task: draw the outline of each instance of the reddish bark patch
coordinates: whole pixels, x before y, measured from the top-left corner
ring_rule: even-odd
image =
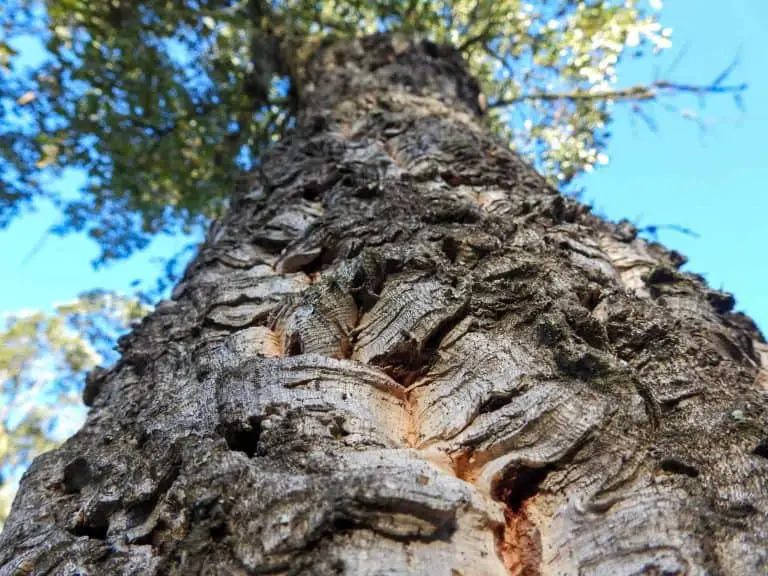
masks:
[[[405,405],[405,409],[404,414],[407,421],[405,443],[406,447],[411,448],[416,448],[418,440],[418,432],[420,428],[420,422],[417,421],[415,407],[412,399],[410,393],[406,392],[404,399]]]
[[[499,554],[510,575],[517,576],[539,576],[541,560],[541,541],[539,532],[535,525],[529,519],[526,510],[528,503],[524,503],[517,513],[510,508],[505,509],[505,524],[498,540],[498,548]]]
[[[497,485],[493,491],[495,499],[505,504],[505,524],[502,531],[497,538],[498,553],[511,575],[518,576],[536,576],[540,575],[541,553],[541,539],[537,526],[529,519],[529,507],[539,491],[539,487],[550,471],[550,466],[536,468],[522,468],[511,470]]]
[[[472,455],[471,451],[465,451],[454,457],[453,456],[452,461],[456,477],[467,482],[472,482],[472,464],[470,461]]]

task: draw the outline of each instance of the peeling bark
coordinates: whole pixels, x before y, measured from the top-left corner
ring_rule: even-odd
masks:
[[[733,296],[709,289],[700,277],[678,271],[683,257],[640,239],[629,223],[609,224],[558,193],[483,128],[476,87],[453,50],[399,38],[379,36],[321,48],[308,68],[298,129],[272,149],[226,219],[214,228],[170,299],[120,342],[121,361],[89,376],[84,399],[92,408],[84,428],[57,450],[37,458],[25,476],[0,542],[0,576],[20,574],[575,574],[764,574],[768,567],[768,347],[752,321],[733,311]]]

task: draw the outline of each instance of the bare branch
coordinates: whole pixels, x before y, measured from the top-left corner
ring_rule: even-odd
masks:
[[[668,81],[659,81],[646,85],[640,85],[612,90],[598,90],[594,91],[578,90],[563,92],[539,92],[526,94],[510,99],[503,99],[490,103],[489,107],[494,108],[529,101],[556,101],[560,100],[581,101],[609,100],[638,102],[656,100],[661,97],[677,93],[688,93],[702,96],[707,94],[722,93],[736,94],[744,92],[749,86],[745,83],[730,85],[720,85],[722,80],[719,76],[715,83],[707,85],[697,85],[676,83]]]
[[[657,241],[659,232],[666,230],[675,231],[679,233],[696,239],[700,238],[700,235],[691,229],[677,224],[668,224],[664,225],[649,225],[641,227],[638,227],[638,232],[647,234]]]

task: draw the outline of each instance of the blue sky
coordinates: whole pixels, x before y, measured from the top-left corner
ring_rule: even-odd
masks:
[[[614,219],[625,217],[642,225],[677,225],[696,231],[697,238],[669,230],[660,232],[660,241],[690,257],[687,269],[705,275],[712,286],[734,292],[738,309],[747,311],[764,329],[768,329],[768,269],[763,263],[768,252],[768,195],[763,191],[768,178],[768,55],[768,3],[763,0],[732,0],[728,3],[711,0],[667,0],[661,22],[673,28],[673,49],[660,58],[626,62],[620,69],[620,82],[624,85],[652,81],[657,69],[664,72],[686,46],[685,52],[670,77],[679,82],[706,83],[715,78],[738,54],[741,60],[732,80],[749,82],[750,87],[744,98],[746,110],[740,111],[728,96],[709,96],[702,110],[694,98],[672,100],[679,110],[659,109],[652,113],[660,129],[655,133],[625,109],[618,110],[612,130],[613,139],[609,147],[610,164],[581,179],[586,199],[600,213]],[[37,213],[25,215],[0,234],[0,269],[5,273],[0,288],[0,313],[32,308],[50,309],[55,303],[71,299],[82,291],[96,286],[130,293],[130,283],[137,278],[151,283],[161,272],[160,258],[173,255],[189,241],[185,238],[158,237],[144,253],[95,271],[90,263],[99,254],[95,243],[80,234],[60,238],[45,233],[57,220],[55,209],[39,204]],[[683,114],[693,110],[709,125],[704,132]],[[71,189],[78,179],[72,176],[59,183],[63,190]]]
[[[695,238],[669,230],[658,235],[664,244],[678,250],[690,258],[686,269],[705,275],[711,286],[735,293],[738,309],[748,312],[766,333],[768,329],[768,208],[768,145],[768,3],[764,0],[669,0],[664,4],[663,23],[673,28],[674,48],[658,61],[627,65],[621,72],[621,82],[626,84],[654,79],[655,64],[663,72],[685,45],[687,49],[672,74],[677,82],[709,83],[739,54],[740,62],[732,77],[734,82],[749,82],[744,112],[739,111],[728,96],[709,96],[702,110],[694,97],[673,101],[684,108],[690,108],[709,124],[703,132],[678,112],[660,110],[655,116],[660,130],[655,134],[628,113],[618,113],[613,128],[613,140],[608,150],[612,162],[584,180],[586,199],[593,203],[597,211],[615,219],[625,217],[645,225],[679,224],[698,233]]]

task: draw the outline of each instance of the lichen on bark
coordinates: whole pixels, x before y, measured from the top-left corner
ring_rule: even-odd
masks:
[[[381,35],[322,47],[308,64],[298,128],[268,153],[224,220],[215,227],[170,299],[120,342],[121,361],[89,378],[86,400],[93,406],[84,428],[60,448],[38,458],[25,476],[0,542],[0,575],[34,574],[763,574],[768,567],[768,408],[765,341],[750,319],[731,310],[734,300],[680,269],[681,256],[639,238],[628,223],[609,224],[560,194],[483,127],[477,84],[466,74],[457,52],[425,42]]]

